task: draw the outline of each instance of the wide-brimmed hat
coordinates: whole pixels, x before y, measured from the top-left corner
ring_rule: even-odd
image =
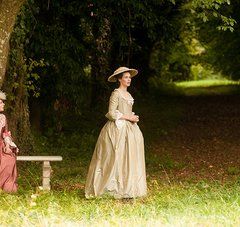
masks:
[[[0,89],[0,100],[6,100],[6,94],[2,91]]]
[[[108,81],[111,82],[116,82],[117,80],[116,74],[117,75],[121,73],[128,72],[129,72],[131,76],[132,77],[136,76],[138,74],[138,70],[134,69],[132,69],[125,67],[118,67],[120,68],[116,69],[112,75],[108,77]]]

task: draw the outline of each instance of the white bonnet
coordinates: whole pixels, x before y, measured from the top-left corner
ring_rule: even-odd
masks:
[[[6,94],[4,92],[0,90],[0,99],[2,100],[6,100]]]

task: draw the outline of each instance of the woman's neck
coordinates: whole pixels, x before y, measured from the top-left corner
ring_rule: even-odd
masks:
[[[123,86],[120,85],[118,89],[122,90],[123,91],[127,91],[127,87]]]

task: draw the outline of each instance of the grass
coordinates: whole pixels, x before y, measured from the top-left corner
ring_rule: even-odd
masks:
[[[224,79],[211,79],[213,80],[208,80],[190,81],[178,82],[174,83],[178,89],[180,94],[187,96],[212,95],[221,95],[226,94],[224,95],[240,94],[240,83],[239,81],[235,81]]]
[[[238,81],[234,81],[226,79],[214,79],[191,81],[187,81],[168,83],[164,83],[160,80],[155,78],[155,79],[150,80],[150,85],[152,94],[156,97],[163,96],[163,95],[170,96],[198,96],[221,95],[227,95],[240,94],[240,82]]]
[[[168,133],[169,127],[175,127],[182,114],[182,110],[178,99],[171,103],[168,99],[161,99],[157,102],[152,104],[153,106],[146,105],[135,107],[145,117],[150,108],[154,113],[152,118],[147,120],[143,118],[140,126],[145,133],[148,194],[147,198],[140,198],[132,200],[115,200],[111,198],[100,198],[88,200],[84,198],[84,186],[87,170],[101,125],[93,131],[86,128],[85,133],[77,133],[49,138],[37,136],[36,146],[39,154],[63,155],[63,162],[52,163],[53,170],[51,179],[52,191],[44,192],[38,187],[41,183],[41,163],[18,163],[19,175],[19,190],[17,194],[12,195],[1,192],[0,199],[0,226],[98,226],[221,226],[240,226],[240,199],[239,195],[240,187],[239,168],[235,166],[228,169],[229,174],[236,176],[235,181],[230,180],[225,182],[205,180],[193,180],[179,181],[170,173],[171,169],[182,168],[188,163],[177,163],[168,155],[160,158],[151,152],[153,141],[160,135]],[[156,120],[161,122],[162,127],[159,131],[155,125]]]
[[[176,82],[175,84],[179,87],[185,88],[194,87],[206,87],[219,86],[236,85],[240,85],[240,82],[238,81],[234,81],[226,79],[207,79],[209,80],[204,80],[190,81]]]
[[[49,193],[45,193],[41,191],[23,191],[14,196],[5,194],[1,195],[0,200],[1,206],[0,211],[0,222],[1,226],[7,225],[20,226],[83,226],[137,226],[192,226],[196,225],[201,226],[220,226],[224,225],[229,226],[236,226],[240,224],[240,199],[239,197],[240,183],[231,183],[223,185],[217,182],[200,182],[196,184],[189,183],[185,184],[174,183],[170,184],[164,184],[149,177],[148,182],[149,192],[147,197],[130,201],[115,200],[110,198],[103,198],[88,200],[84,199],[82,190],[65,191],[55,190]]]

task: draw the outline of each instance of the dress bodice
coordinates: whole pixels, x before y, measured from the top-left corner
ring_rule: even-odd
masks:
[[[115,121],[121,118],[123,114],[124,115],[130,115],[135,114],[132,112],[132,108],[134,100],[130,94],[129,93],[129,98],[125,98],[122,94],[118,89],[115,89],[112,93],[110,98],[109,103],[108,113],[105,115],[109,120],[114,121]]]
[[[134,101],[134,100],[132,96],[129,98],[125,98],[118,89],[115,89],[114,92],[118,97],[118,105],[117,109],[123,114],[130,115],[128,114],[132,114],[132,109]]]

